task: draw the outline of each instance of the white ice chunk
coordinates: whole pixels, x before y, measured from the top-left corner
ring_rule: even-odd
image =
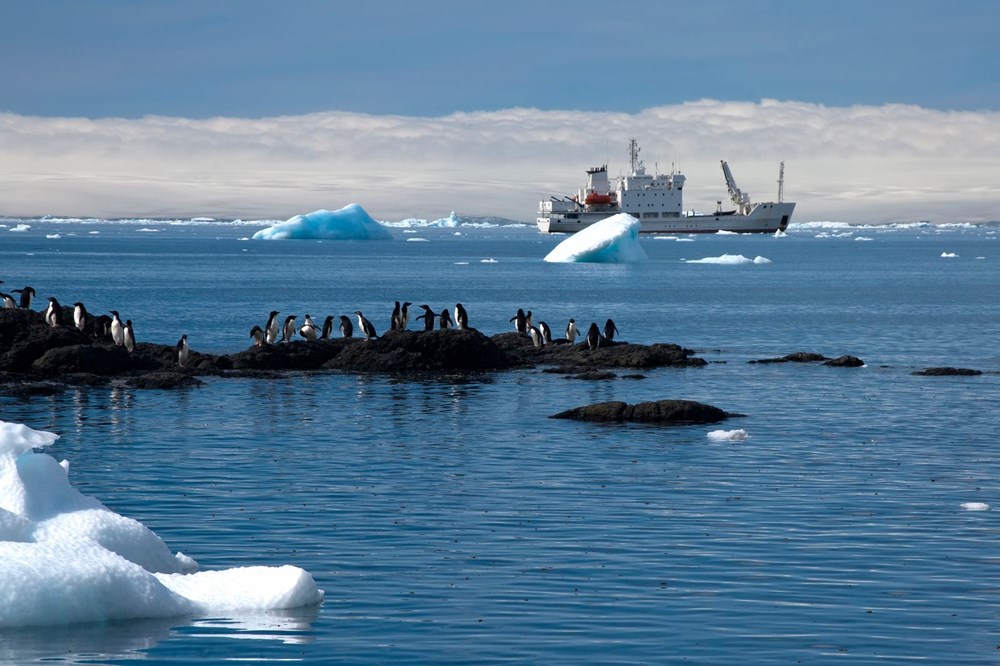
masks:
[[[956,258],[959,256],[955,253],[947,252],[942,252],[941,257],[944,258]]]
[[[771,260],[761,256],[757,256],[752,260],[742,255],[737,255],[725,254],[717,257],[707,257],[699,259],[685,260],[686,263],[701,264],[711,264],[728,265],[771,264]]]
[[[269,609],[288,608],[319,603],[324,596],[308,573],[296,567],[255,567],[196,573],[197,562],[182,553],[171,554],[163,540],[139,522],[113,512],[96,499],[79,493],[68,481],[68,464],[32,449],[51,445],[58,436],[0,420],[0,628],[159,617],[237,609]]]
[[[596,223],[576,233],[560,243],[544,258],[545,262],[572,263],[628,263],[645,261],[647,256],[639,241],[638,236],[641,225],[637,219],[627,214],[621,213]]]
[[[721,429],[708,432],[706,436],[710,439],[718,441],[741,441],[746,439],[750,436],[745,429],[723,430]]]
[[[304,215],[297,215],[287,220],[256,232],[252,238],[258,240],[313,239],[344,240],[373,240],[390,239],[392,235],[388,228],[373,219],[360,205],[352,203],[336,211],[320,210]]]
[[[9,228],[9,232],[25,232],[31,229],[31,225],[22,223],[15,226],[16,227]]]
[[[963,509],[970,511],[984,511],[989,510],[990,507],[989,504],[980,502],[967,502],[960,505]]]

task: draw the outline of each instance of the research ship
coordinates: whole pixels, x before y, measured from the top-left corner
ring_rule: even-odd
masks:
[[[713,233],[718,232],[755,233],[773,233],[786,230],[796,204],[783,201],[783,184],[784,162],[779,167],[778,202],[751,202],[749,195],[739,188],[726,161],[720,161],[734,209],[722,210],[722,200],[717,202],[716,212],[712,214],[684,210],[682,194],[686,177],[679,172],[651,175],[646,172],[636,140],[632,139],[629,144],[631,175],[618,177],[615,187],[611,188],[606,165],[588,169],[588,184],[574,196],[554,197],[540,203],[537,224],[540,231],[547,233],[574,233],[615,214],[626,213],[641,221],[641,233]]]

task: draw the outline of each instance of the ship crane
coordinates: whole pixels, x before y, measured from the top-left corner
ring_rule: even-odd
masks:
[[[721,164],[727,184],[727,187],[732,201],[739,211],[745,214],[749,213],[750,203],[749,194],[742,192],[736,183],[729,167],[726,161],[722,160]]]

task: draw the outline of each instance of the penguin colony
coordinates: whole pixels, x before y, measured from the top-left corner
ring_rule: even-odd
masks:
[[[281,321],[279,311],[270,311],[263,327],[256,325],[251,328],[249,336],[256,347],[273,344],[292,342],[296,335],[309,342],[333,338],[334,324],[343,338],[354,338],[355,326],[349,315],[326,316],[321,327],[317,326],[309,313],[305,313],[302,326],[296,326],[297,315],[288,315]],[[130,353],[136,349],[135,327],[131,319],[122,320],[118,310],[110,310],[108,315],[93,316],[80,301],[73,303],[72,322],[65,320],[62,307],[55,297],[49,297],[44,316],[45,323],[53,327],[71,325],[82,331],[90,330],[93,339],[110,339],[116,346],[123,347]],[[519,308],[509,321],[513,323],[515,332],[530,338],[535,348],[558,344],[576,344],[576,339],[582,335],[573,318],[568,321],[563,338],[553,339],[550,325],[541,320],[535,323],[532,311]],[[436,325],[441,330],[456,328],[463,330],[470,329],[468,313],[462,303],[456,303],[453,312],[447,307],[438,312],[425,303],[417,306],[423,313],[414,318],[423,331],[433,331]],[[594,350],[612,344],[619,332],[613,320],[608,318],[601,330],[596,322],[591,323],[583,338],[589,350]],[[30,286],[7,293],[0,291],[3,309],[30,309],[37,291]],[[411,301],[395,301],[389,323],[389,331],[409,331]],[[375,325],[359,310],[354,310],[357,328],[366,341],[379,337]],[[191,354],[186,333],[175,344],[176,361],[182,368],[189,362]],[[16,300],[12,294],[20,294]]]

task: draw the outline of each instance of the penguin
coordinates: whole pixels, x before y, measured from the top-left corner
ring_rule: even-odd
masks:
[[[440,326],[440,330],[446,330],[450,328],[453,324],[451,320],[449,311],[446,307],[441,313],[439,318]]]
[[[589,350],[595,350],[600,347],[601,335],[596,322],[593,322],[589,328],[586,336],[586,340]]]
[[[548,345],[552,344],[551,330],[547,323],[543,321],[540,321],[538,327],[539,332],[542,337],[542,341],[544,345]]]
[[[461,303],[456,303],[455,310],[454,319],[457,329],[464,330],[468,328],[468,316],[465,309]]]
[[[19,306],[22,309],[30,309],[32,302],[32,300],[36,293],[33,287],[27,286],[22,289],[15,290],[11,293],[20,293]]]
[[[265,342],[265,332],[260,326],[254,325],[250,331],[250,336],[254,341],[254,347],[261,347]]]
[[[113,318],[110,325],[110,332],[115,345],[121,347],[124,341],[123,332],[123,325],[120,319],[120,314],[116,311],[111,311]]]
[[[340,322],[338,328],[344,338],[352,338],[354,329],[351,319],[345,315],[340,315],[339,318]]]
[[[190,351],[187,340],[187,334],[183,334],[176,345],[177,362],[179,366],[184,367],[189,359]]]
[[[290,342],[295,333],[296,315],[288,315],[286,318],[282,327],[282,342]]]
[[[305,322],[299,329],[299,334],[308,341],[314,341],[317,339],[319,330],[313,322],[310,315],[306,314],[304,318]]]
[[[574,344],[576,338],[579,334],[579,330],[577,328],[575,324],[575,320],[571,317],[566,328],[565,335],[570,344]]]
[[[97,317],[95,321],[95,329],[94,338],[98,339],[107,337],[111,335],[111,329],[112,319],[103,313]]]
[[[424,310],[424,314],[417,316],[416,320],[424,319],[424,331],[433,331],[435,322],[436,315],[432,309],[424,303],[423,305],[418,306]]]
[[[81,331],[85,330],[88,314],[84,305],[81,301],[74,304],[73,318],[74,316],[74,326]]]
[[[609,318],[606,322],[604,328],[604,336],[607,340],[609,342],[613,341],[614,337],[618,332],[614,322]]]
[[[508,321],[515,322],[515,331],[520,334],[523,334],[527,332],[527,321],[525,313],[523,309],[519,308],[516,314]]]
[[[17,309],[17,304],[11,295],[6,293],[0,292],[0,296],[3,300],[5,309]]]
[[[368,319],[363,316],[362,312],[359,310],[354,312],[356,313],[358,319],[358,323],[361,330],[365,337],[366,341],[373,337],[378,337],[375,327]]]
[[[410,302],[404,302],[401,307],[399,322],[399,330],[408,330],[409,314],[409,306],[413,304]]]
[[[401,317],[401,305],[399,301],[395,301],[395,305],[391,315],[390,324],[390,331],[394,331],[399,329],[400,325]]]
[[[55,297],[48,297],[49,303],[45,312],[44,317],[47,324],[52,327],[57,327],[61,325],[62,321],[62,308]]]
[[[528,330],[530,336],[533,344],[535,348],[541,348],[544,343],[542,335],[539,329],[532,325]]]
[[[123,344],[128,352],[133,352],[135,347],[135,342],[134,331],[132,322],[129,318],[122,329],[122,334]]]
[[[321,334],[320,339],[324,340],[329,339],[332,333],[334,316],[330,315],[325,318],[323,325]]]
[[[533,325],[532,311],[528,310],[526,314],[525,321],[525,323],[526,329]]]
[[[270,314],[265,326],[263,330],[265,334],[264,339],[266,343],[271,344],[276,342],[280,327],[277,317],[279,313],[278,311],[272,311]]]

